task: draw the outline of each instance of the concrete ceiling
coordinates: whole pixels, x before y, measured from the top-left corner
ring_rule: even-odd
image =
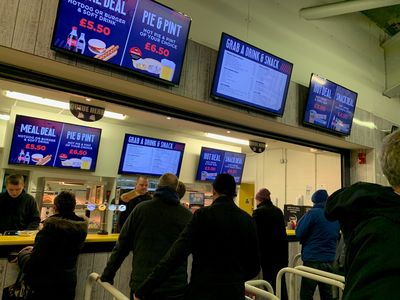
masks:
[[[343,1],[336,1],[321,5],[310,7],[305,7],[300,10],[300,15],[308,20],[313,20],[358,12],[362,13],[370,19],[387,34],[391,37],[400,31],[400,0],[347,0]]]

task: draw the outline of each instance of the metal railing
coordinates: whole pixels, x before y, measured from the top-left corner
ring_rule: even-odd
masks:
[[[339,275],[326,272],[318,270],[318,272],[314,271],[315,269],[302,266],[299,266],[296,268],[291,268],[289,267],[281,269],[278,273],[276,280],[276,296],[281,299],[282,288],[281,283],[282,277],[285,273],[289,273],[288,295],[288,299],[291,300],[295,299],[295,291],[296,293],[295,286],[296,288],[295,279],[296,281],[295,275],[300,276],[314,280],[320,282],[325,283],[338,288],[342,291],[344,290],[344,281],[333,279],[331,278],[338,276],[337,279],[342,279],[338,277],[344,277]],[[330,275],[324,277],[320,272],[326,273]],[[304,267],[309,270],[305,272]],[[299,267],[303,268],[302,270],[298,268]],[[312,269],[311,273],[309,269]]]
[[[84,300],[91,300],[93,287],[94,283],[96,282],[109,293],[117,300],[128,300],[130,299],[112,285],[111,284],[106,282],[102,282],[100,279],[100,275],[94,272],[90,274],[89,275],[86,281],[85,290]]]
[[[261,297],[264,299],[279,300],[279,298],[278,297],[274,295],[274,292],[272,287],[271,284],[264,280],[251,280],[246,282],[245,283],[245,291]],[[267,289],[269,291],[266,291],[257,287],[261,286]],[[246,297],[244,298],[246,299],[250,299],[252,298]]]

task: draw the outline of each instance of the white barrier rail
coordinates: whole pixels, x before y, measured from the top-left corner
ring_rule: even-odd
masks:
[[[89,275],[86,281],[85,289],[85,293],[84,300],[91,300],[92,294],[93,284],[96,282],[102,287],[109,293],[117,300],[128,300],[130,299],[112,285],[111,284],[106,282],[102,282],[100,279],[100,275],[94,272],[90,274]]]
[[[263,299],[279,300],[279,298],[273,294],[273,290],[271,285],[267,282],[262,280],[254,280],[250,281],[245,282],[245,288],[246,292],[249,292],[257,296],[259,296]],[[268,292],[262,289],[256,287],[251,284],[253,284],[259,286],[261,285],[267,287],[268,290],[272,290],[272,293],[268,291]],[[249,299],[247,296],[245,299]]]
[[[250,281],[246,281],[245,283],[252,286],[259,287],[261,286],[262,287],[272,294],[274,294],[274,291],[272,285],[268,282],[264,280],[248,280]]]
[[[289,300],[295,299],[295,295],[293,294],[297,291],[294,289],[295,285],[295,275],[300,276],[331,285],[337,287],[343,291],[344,289],[344,283],[340,281],[313,273],[306,271],[300,270],[296,268],[291,268],[288,267],[281,269],[278,273],[276,280],[276,294],[278,298],[281,298],[282,289],[281,284],[282,277],[285,273],[289,273],[290,276],[288,288]],[[331,273],[328,274],[337,275]]]
[[[329,278],[345,283],[345,278],[344,276],[328,272],[313,268],[301,265],[297,266],[294,268],[300,270],[305,271],[311,273]]]
[[[293,258],[292,263],[291,261],[290,267],[291,267],[295,268],[299,263],[299,262],[301,259],[301,253],[296,254]]]

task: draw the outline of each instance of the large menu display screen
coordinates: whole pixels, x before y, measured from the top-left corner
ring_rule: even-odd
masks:
[[[58,51],[96,60],[103,63],[147,76],[169,84],[178,85],[180,78],[191,21],[189,17],[151,0],[60,0],[58,8],[56,23],[54,29],[51,48]]]
[[[17,115],[15,121],[9,158],[9,164],[21,164],[39,166],[49,166],[53,167],[94,171],[96,166],[101,133],[101,129],[83,126],[30,117],[28,116]]]
[[[213,181],[218,174],[227,173],[233,176],[237,184],[241,183],[242,176],[246,155],[242,153],[233,152],[222,150],[204,147],[202,147],[200,155],[196,178],[196,180],[205,181]]]
[[[308,97],[303,120],[304,124],[330,131],[345,136],[350,135],[355,108],[358,94],[357,93],[324,78],[315,74],[312,74],[309,88]]]
[[[126,134],[125,137],[119,167],[119,174],[140,174],[154,176],[159,176],[165,173],[172,173],[179,176],[185,145],[184,143],[158,139],[154,138],[135,135]]]
[[[243,106],[280,116],[284,113],[285,104],[291,76],[293,64],[227,34],[223,33],[221,39],[220,45],[211,94],[214,98],[228,101]]]

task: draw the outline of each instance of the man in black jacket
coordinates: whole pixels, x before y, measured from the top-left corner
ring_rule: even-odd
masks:
[[[135,299],[149,299],[148,296],[161,284],[166,282],[172,272],[186,260],[189,254],[193,254],[193,261],[190,281],[184,299],[197,300],[218,300],[222,299],[237,300],[243,300],[245,291],[244,282],[255,277],[258,273],[260,268],[257,234],[252,218],[235,204],[233,199],[236,195],[236,185],[233,177],[228,174],[219,174],[213,183],[213,202],[211,206],[201,208],[196,211],[191,221],[171,248],[147,279],[135,292]]]
[[[263,275],[263,279],[267,281],[271,284],[275,292],[276,286],[276,277],[280,269],[288,266],[288,242],[284,217],[281,209],[273,205],[270,196],[270,191],[262,187],[256,195],[257,208],[253,213],[253,218],[256,224],[260,247],[261,265]],[[286,285],[283,277],[282,284],[282,299],[287,299]]]
[[[22,175],[16,174],[14,175],[9,175],[6,179],[6,192],[0,194],[0,234],[8,230],[34,230],[38,229],[40,220],[38,208],[35,199],[24,191],[24,178]]]
[[[400,261],[399,257],[400,233],[400,129],[386,137],[383,143],[381,158],[381,168],[391,186],[387,187],[376,184],[360,182],[349,187],[338,190],[329,197],[324,212],[329,220],[339,220],[346,247],[344,270],[346,279],[343,300],[382,299],[398,299],[398,288],[400,281]]]
[[[186,225],[190,220],[192,216],[191,212],[181,205],[177,191],[178,185],[178,179],[174,174],[166,173],[160,177],[157,189],[155,192],[152,200],[143,202],[138,205],[129,216],[121,230],[118,241],[102,274],[101,280],[112,283],[116,273],[123,261],[130,251],[133,251],[132,271],[130,283],[132,298],[133,294],[172,245]],[[147,299],[156,300],[180,299],[183,295],[187,284],[187,263],[183,261],[179,265],[177,269],[169,279],[151,293]]]

